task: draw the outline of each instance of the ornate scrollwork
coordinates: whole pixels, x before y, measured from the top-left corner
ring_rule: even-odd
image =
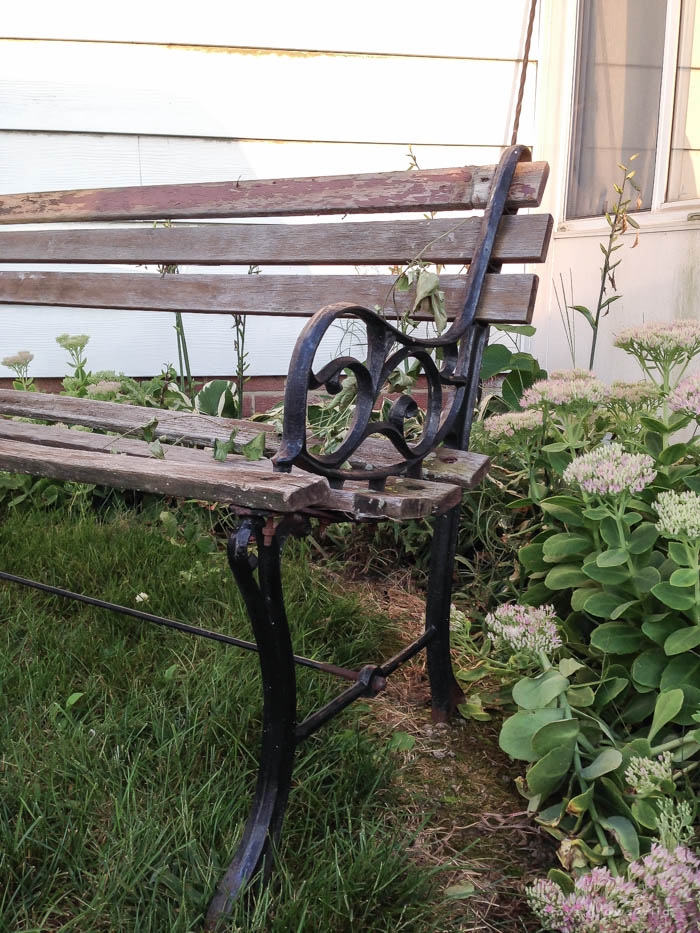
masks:
[[[483,348],[487,338],[488,328],[474,321],[495,238],[517,162],[531,158],[527,148],[515,145],[506,150],[496,172],[467,279],[466,299],[462,312],[442,335],[424,338],[406,335],[375,311],[348,303],[330,304],[311,317],[299,336],[293,353],[286,388],[282,444],[274,460],[276,470],[288,472],[293,464],[336,480],[349,479],[381,480],[389,475],[416,474],[424,457],[450,436],[473,408]],[[307,447],[307,392],[324,387],[331,395],[341,391],[343,374],[350,372],[356,379],[356,394],[353,420],[341,442],[331,453],[311,453]],[[393,402],[385,420],[374,420],[376,406],[392,372],[406,360],[418,361],[427,385],[427,401],[420,438],[411,444],[406,437],[406,421],[419,413],[419,405],[409,393],[402,394]],[[314,360],[324,337],[335,322],[349,315],[362,322],[366,330],[367,359],[362,360],[350,355],[340,356],[314,372]],[[390,442],[399,457],[395,462],[342,468],[370,435],[381,435]],[[439,366],[431,352],[441,347]]]

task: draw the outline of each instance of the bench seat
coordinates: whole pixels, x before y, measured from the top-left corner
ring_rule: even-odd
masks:
[[[425,471],[426,479],[392,477],[381,492],[369,489],[366,482],[346,481],[341,489],[332,488],[325,478],[295,468],[289,473],[275,473],[269,458],[276,450],[280,439],[272,426],[248,420],[215,418],[199,414],[16,390],[0,390],[0,414],[56,422],[60,425],[33,424],[0,417],[0,469],[216,502],[244,508],[283,512],[311,510],[343,513],[354,520],[374,518],[421,518],[442,513],[460,501],[462,488],[474,486],[488,470],[488,457],[444,448],[434,452]],[[237,451],[262,432],[266,435],[265,458],[252,462],[238,453],[230,454],[224,462],[214,461],[211,449],[216,439],[227,440],[235,428]],[[391,457],[391,449],[379,438],[369,438],[353,459],[360,465]],[[137,437],[139,430],[156,419],[158,423],[154,433],[167,440],[163,443],[164,459],[154,458],[146,442]],[[117,436],[68,429],[64,423],[89,427],[96,431],[117,432]]]

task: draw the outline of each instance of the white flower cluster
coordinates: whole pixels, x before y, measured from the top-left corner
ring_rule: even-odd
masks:
[[[680,493],[672,491],[663,492],[658,495],[655,505],[659,520],[656,527],[665,536],[671,538],[688,539],[696,541],[700,538],[700,495],[688,490]]]
[[[515,652],[527,652],[535,654],[542,652],[549,655],[563,645],[555,622],[556,612],[552,606],[534,607],[516,604],[504,604],[486,616],[485,624],[495,638],[505,643]]]
[[[491,416],[483,420],[483,430],[494,439],[510,438],[521,432],[541,431],[543,424],[542,411],[529,410],[518,412],[508,412]]]
[[[700,351],[700,323],[687,320],[680,320],[668,323],[656,322],[631,328],[620,333],[615,340],[616,346],[638,357],[654,359],[658,357],[691,358]]]
[[[672,772],[671,753],[666,751],[655,759],[646,757],[634,757],[630,759],[630,763],[625,773],[625,779],[632,790],[639,796],[646,796],[658,790],[662,781],[672,781]]]
[[[20,351],[13,355],[6,357],[1,361],[3,366],[12,369],[22,368],[27,367],[34,358],[34,356],[31,352],[24,350],[25,351]]]
[[[95,384],[90,384],[87,388],[87,394],[91,396],[102,394],[115,394],[121,391],[121,383],[116,381],[101,381]]]
[[[590,494],[601,496],[638,492],[654,480],[656,474],[653,460],[649,455],[628,453],[619,442],[602,445],[574,459],[564,471],[563,478],[567,484],[577,485]]]
[[[531,408],[547,405],[591,408],[603,403],[607,396],[607,390],[604,384],[589,374],[584,377],[579,369],[571,371],[556,371],[556,378],[543,379],[536,382],[522,394],[521,403],[521,408]]]

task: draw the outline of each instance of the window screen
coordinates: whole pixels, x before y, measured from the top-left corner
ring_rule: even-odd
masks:
[[[571,153],[570,158],[566,216],[570,219],[600,215],[609,207],[613,181],[619,181],[620,171],[616,165],[638,152],[635,181],[641,186],[642,209],[650,209],[654,174],[667,1],[663,0],[579,0],[578,40]]]

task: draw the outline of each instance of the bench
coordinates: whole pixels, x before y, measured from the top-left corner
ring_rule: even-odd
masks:
[[[265,274],[253,276],[226,273],[165,276],[140,272],[0,271],[0,304],[37,306],[250,315],[306,317],[287,376],[282,434],[261,423],[34,392],[0,390],[0,470],[223,503],[241,517],[227,544],[228,560],[249,614],[255,641],[246,641],[2,572],[0,578],[259,653],[263,684],[263,729],[258,780],[250,815],[235,854],[210,903],[206,924],[212,930],[256,872],[269,873],[290,787],[295,747],[357,698],[375,696],[398,667],[425,648],[434,719],[447,720],[462,696],[450,663],[449,622],[452,577],[462,493],[480,481],[488,470],[488,458],[468,451],[472,414],[478,397],[480,364],[491,323],[524,324],[531,320],[538,280],[534,274],[499,275],[503,264],[543,262],[551,233],[549,215],[517,216],[517,210],[540,205],[548,165],[531,162],[527,148],[512,145],[497,166],[411,171],[366,175],[173,185],[9,195],[0,198],[0,223],[13,226],[0,234],[0,263],[259,265]],[[280,572],[281,546],[288,535],[307,535],[311,522],[405,520],[433,516],[434,528],[424,633],[391,658],[353,671],[294,655],[286,620]],[[410,308],[411,293],[397,292],[383,313],[372,310],[391,291],[394,278],[388,275],[273,274],[266,266],[349,266],[402,264],[418,256],[433,263],[467,265],[467,274],[441,276],[449,323],[440,336],[408,336],[391,323]],[[356,415],[344,439],[333,452],[319,453],[307,424],[309,393],[338,391],[347,372],[357,379]],[[394,398],[385,421],[375,414],[389,375],[404,359],[420,362],[428,394],[419,439],[408,442],[404,426],[419,410],[415,400],[406,392]],[[296,720],[295,663],[348,680],[346,689],[299,724]],[[473,210],[483,209],[481,216],[317,223],[191,223],[199,220]],[[346,355],[317,366],[315,358],[330,327],[347,317],[359,322],[367,334],[364,359]],[[138,431],[156,418],[166,457],[156,460]],[[242,447],[265,430],[264,458],[253,463],[242,456]],[[220,463],[209,449],[236,429],[235,450]],[[106,223],[166,219],[187,225],[113,227]],[[16,230],[16,225],[87,223],[89,227]],[[66,425],[86,425],[92,432],[71,431]]]

